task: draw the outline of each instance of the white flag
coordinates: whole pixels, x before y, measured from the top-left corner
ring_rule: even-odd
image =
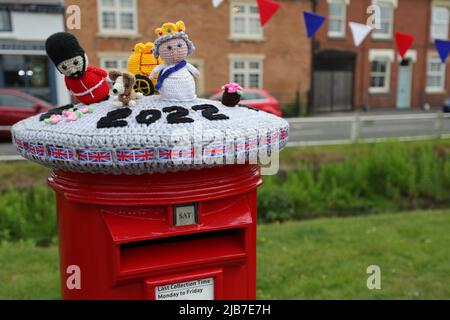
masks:
[[[216,8],[224,1],[222,0],[212,0],[212,5],[213,3],[214,8]]]
[[[369,34],[372,30],[372,28],[366,24],[362,24],[353,22],[349,22],[350,29],[351,29],[354,41],[355,46],[359,48],[360,45]]]

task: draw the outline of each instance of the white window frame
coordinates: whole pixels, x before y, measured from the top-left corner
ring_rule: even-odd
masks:
[[[240,1],[232,1],[230,4],[230,39],[235,40],[247,40],[260,41],[264,39],[264,31],[263,27],[260,27],[260,33],[254,34],[248,32],[249,28],[249,18],[259,18],[259,13],[255,13],[253,14],[249,12],[251,6],[258,8],[256,1],[250,1],[242,0]],[[234,33],[234,17],[244,17],[245,20],[246,30],[244,33]],[[237,6],[244,6],[246,9],[246,13],[235,13],[233,9]]]
[[[431,40],[439,39],[444,40],[448,39],[449,32],[448,34],[450,15],[450,10],[448,7],[436,5],[432,5],[431,16],[431,24],[430,28],[431,36]],[[435,11],[440,10],[447,13],[447,17],[446,21],[438,21],[440,22],[435,21]],[[440,24],[447,25],[443,34],[436,34],[435,25],[437,24]]]
[[[446,75],[446,64],[442,63],[440,59],[437,55],[432,55],[434,56],[429,56],[427,60],[426,77],[426,93],[438,93],[440,94],[445,93]],[[430,76],[438,76],[441,78],[441,82],[440,86],[429,86],[428,83],[428,77]],[[430,64],[432,63],[436,63],[440,65],[442,70],[438,71],[430,71]]]
[[[137,0],[131,0],[133,3],[133,7],[129,9],[119,7],[120,0],[115,0],[115,7],[104,7],[102,4],[102,0],[97,0],[98,14],[98,22],[99,26],[100,34],[121,36],[128,35],[133,35],[137,34],[138,23],[137,4]],[[120,13],[132,13],[134,21],[133,29],[122,29],[120,25],[121,24],[120,19]],[[103,25],[103,12],[112,12],[115,14],[116,24],[116,28],[112,29],[113,28],[105,28]]]
[[[9,15],[9,19],[11,30],[9,31],[1,31],[0,29],[0,37],[8,37],[8,38],[12,36],[14,31],[13,23],[13,19],[11,11],[8,12],[8,10],[1,10],[3,11],[7,11]]]
[[[254,88],[263,88],[264,82],[264,63],[265,55],[229,55],[229,76],[230,82],[234,82],[234,75],[239,72],[244,74],[244,83],[238,83],[245,88],[249,88],[249,82],[250,84],[249,75],[252,73],[257,73],[259,76],[258,86]],[[249,69],[249,62],[259,62],[259,69],[255,72],[256,69]],[[234,68],[234,62],[244,62],[244,69],[239,69],[239,71]]]
[[[122,71],[127,71],[128,61],[129,55],[132,53],[128,54],[126,53],[122,53],[118,52],[120,53],[101,53],[99,54],[100,64],[101,68],[102,68],[106,70],[111,70],[112,68],[106,66],[107,61],[113,61],[117,62],[118,66],[118,69]]]
[[[369,68],[369,93],[374,94],[380,94],[389,93],[390,91],[391,78],[392,64],[395,58],[395,54],[394,50],[390,49],[370,49],[369,52],[369,63],[370,61]],[[385,76],[386,80],[384,86],[385,87],[371,87],[371,82],[372,74],[371,65],[373,61],[387,61],[386,68]]]
[[[336,19],[339,19],[343,21],[342,28],[343,29],[337,32],[335,31],[330,31],[329,26],[330,26],[330,22],[328,22],[328,37],[333,38],[342,38],[346,36],[347,16],[347,6],[350,2],[350,0],[327,0],[328,5],[328,9],[329,8],[331,4],[340,4],[344,6],[343,11],[343,16],[339,17],[331,17],[330,13],[330,9],[329,11],[328,18],[329,21]]]
[[[391,6],[391,13],[389,23],[389,29],[387,33],[378,33],[377,30],[373,30],[372,33],[372,38],[375,39],[392,39],[393,35],[395,15],[395,10],[397,6],[398,5],[397,0],[372,0],[373,5],[384,6],[388,5]],[[381,16],[381,11],[380,14]]]

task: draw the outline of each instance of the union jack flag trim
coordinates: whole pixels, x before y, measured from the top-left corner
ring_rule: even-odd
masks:
[[[278,131],[272,130],[273,131],[268,131],[265,140],[265,144],[266,142],[267,146],[270,146],[278,141]]]
[[[71,149],[62,147],[50,146],[52,145],[48,146],[47,147],[48,151],[48,155],[50,159],[69,161],[74,159],[74,153]]]
[[[17,151],[21,153],[25,151],[25,146],[23,142],[23,141],[20,140],[16,138],[14,138],[15,142],[15,144]]]
[[[233,149],[232,145],[230,144],[225,144],[223,147],[223,153],[225,157],[226,155],[226,157],[230,155],[230,154]]]
[[[79,160],[81,163],[98,163],[105,164],[112,163],[112,152],[110,151],[99,151],[83,150],[79,150],[77,151]]]
[[[175,161],[177,161],[192,160],[194,157],[194,149],[193,147],[189,148],[178,148],[176,147],[171,150],[171,159]]]
[[[45,148],[43,144],[36,144],[30,143],[28,146],[28,150],[32,156],[41,157],[45,157]]]
[[[235,152],[236,154],[245,153],[245,139],[241,139],[236,141]]]
[[[280,141],[282,141],[287,140],[288,136],[289,129],[287,128],[282,128],[280,131]]]
[[[258,146],[259,138],[255,137],[251,137],[253,138],[248,138],[245,144],[245,150],[248,152],[254,151],[258,149]]]
[[[156,158],[154,149],[144,149],[140,150],[120,150],[116,151],[116,157],[118,162],[121,163],[141,163],[155,160]]]
[[[163,160],[167,161],[171,160],[172,156],[172,149],[168,148],[159,148],[158,151],[158,158],[159,160]]]
[[[203,157],[209,157],[214,158],[219,157],[223,157],[224,153],[224,145],[222,144],[211,144],[213,145],[208,145],[203,148]]]

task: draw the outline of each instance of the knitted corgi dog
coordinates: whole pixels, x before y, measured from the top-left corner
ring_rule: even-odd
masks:
[[[137,104],[136,100],[140,99],[144,96],[142,93],[136,93],[133,87],[136,81],[135,77],[132,73],[128,72],[123,72],[116,70],[111,70],[109,73],[109,77],[113,82],[111,93],[113,97],[113,104],[118,107],[127,106],[133,107]]]

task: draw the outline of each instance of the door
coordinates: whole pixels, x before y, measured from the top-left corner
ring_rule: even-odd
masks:
[[[323,51],[315,55],[314,62],[313,87],[313,104],[314,112],[348,111],[352,109],[355,54],[351,52],[331,51]]]
[[[403,60],[399,68],[398,80],[397,101],[397,109],[403,109],[410,108],[411,104],[411,97],[412,75],[412,68],[410,60]]]

